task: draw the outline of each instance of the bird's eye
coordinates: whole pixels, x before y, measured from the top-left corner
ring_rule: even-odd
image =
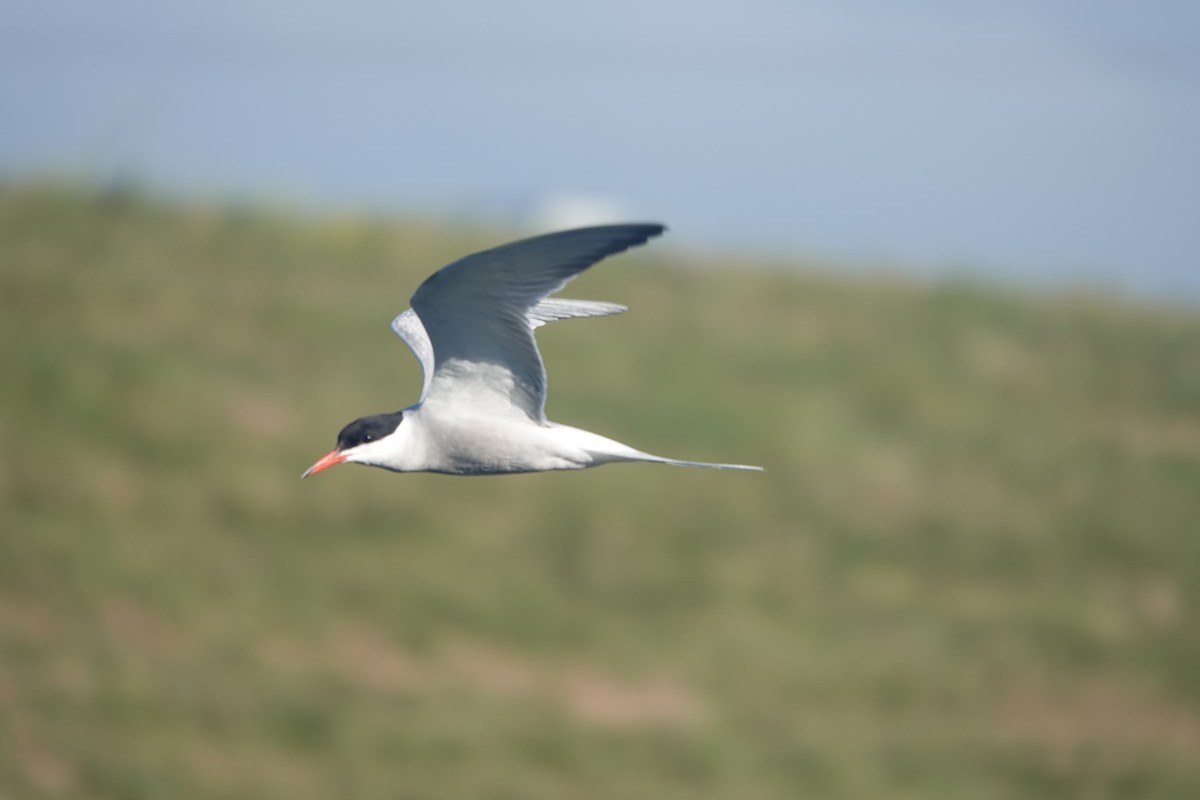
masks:
[[[373,441],[375,437],[371,434],[365,434],[363,438],[364,443]]]

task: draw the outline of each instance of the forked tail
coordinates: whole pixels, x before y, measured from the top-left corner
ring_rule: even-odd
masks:
[[[588,467],[617,462],[644,462],[668,464],[674,466],[726,470],[764,472],[764,467],[750,465],[713,463],[674,459],[653,455],[591,432],[568,426],[551,423],[547,429],[558,444],[570,446],[577,455],[565,455],[566,460],[571,461],[578,467]]]
[[[715,463],[691,461],[656,457],[652,457],[648,460],[658,463],[665,463],[673,466],[742,471],[764,472],[766,468],[759,466],[735,464]]]

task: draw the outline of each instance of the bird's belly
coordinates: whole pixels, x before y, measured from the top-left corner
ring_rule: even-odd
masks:
[[[505,419],[481,420],[444,419],[436,422],[430,419],[431,446],[427,448],[429,471],[463,475],[516,473],[583,468],[589,465],[590,459],[582,450],[562,444],[554,435],[553,428],[531,422]]]

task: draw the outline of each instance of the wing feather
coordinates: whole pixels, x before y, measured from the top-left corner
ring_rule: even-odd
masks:
[[[622,313],[629,310],[626,306],[609,302],[573,300],[561,298],[548,298],[541,301],[529,311],[527,317],[531,328],[535,329],[549,322],[572,318],[598,317]]]

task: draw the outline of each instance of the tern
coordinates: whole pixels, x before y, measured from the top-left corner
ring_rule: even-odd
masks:
[[[666,230],[660,224],[616,224],[556,232],[511,243],[464,257],[438,270],[417,288],[409,308],[394,319],[391,326],[419,360],[425,380],[417,403],[399,411],[362,417],[346,425],[338,434],[336,447],[303,473],[303,478],[346,461],[395,471],[479,475],[580,469],[616,462],[651,462],[685,467],[761,471],[762,467],[677,460],[653,455],[592,432],[548,421],[545,416],[546,372],[532,332],[551,321],[616,314],[628,309],[614,303],[548,298],[575,276],[604,258],[643,244]]]

